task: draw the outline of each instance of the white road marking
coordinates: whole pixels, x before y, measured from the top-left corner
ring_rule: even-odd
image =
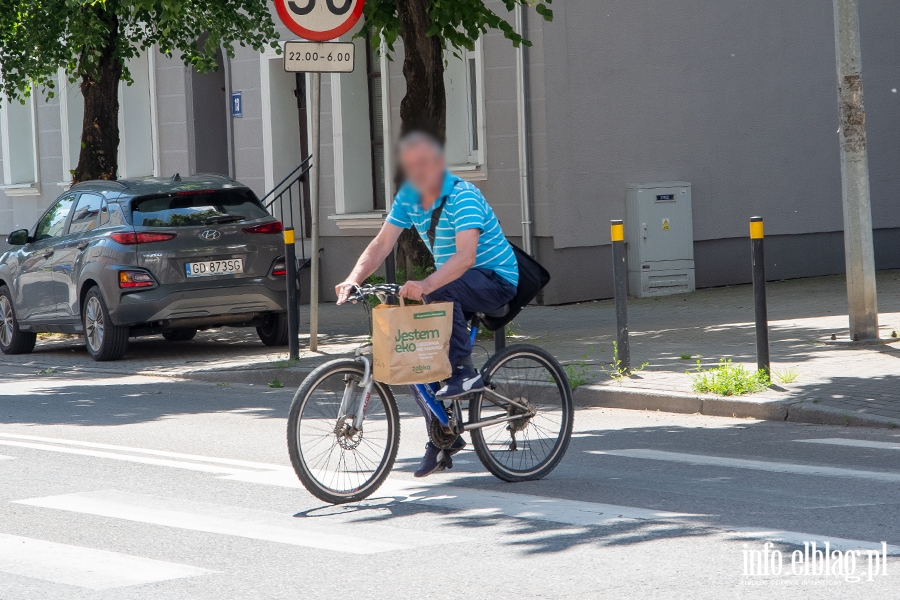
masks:
[[[169,467],[216,474],[228,474],[245,473],[249,471],[220,465],[194,463],[157,458],[120,454],[95,450],[33,443],[29,442],[6,440],[0,439],[0,445],[41,450],[124,461],[157,466]]]
[[[867,471],[834,467],[777,462],[690,454],[644,449],[623,449],[621,450],[593,451],[585,451],[592,454],[618,456],[632,458],[684,463],[693,465],[734,468],[793,474],[818,476],[855,478],[896,483],[900,481],[900,474],[891,472]]]
[[[193,566],[161,561],[112,552],[4,534],[0,534],[0,572],[96,590],[102,590],[202,575],[214,572]]]
[[[900,443],[871,441],[866,440],[835,438],[824,438],[820,439],[798,439],[792,441],[804,443],[811,443],[842,446],[891,450],[900,450]]]
[[[746,528],[731,530],[740,538],[759,539],[768,541],[784,543],[803,547],[804,542],[815,542],[818,549],[822,549],[826,541],[830,544],[830,549],[843,551],[852,550],[870,550],[883,551],[882,543],[846,539],[812,534],[779,530],[770,530]],[[900,555],[900,546],[887,544],[887,555]]]
[[[109,444],[26,435],[5,433],[0,433],[0,438],[38,442],[96,449],[117,451],[161,457],[219,464],[238,467],[242,467],[265,470],[290,469],[288,466],[235,459],[217,458],[199,455],[124,446]]]
[[[522,494],[439,485],[434,487],[407,480],[388,479],[375,495],[379,497],[392,496],[402,502],[412,502],[425,505],[436,505],[446,508],[467,511],[455,516],[480,517],[494,515],[583,526],[603,525],[628,520],[647,520],[695,517],[702,515],[661,511],[631,507],[570,500]]]
[[[300,517],[274,512],[110,490],[97,491],[15,501],[15,503],[119,519],[180,529],[226,535],[353,554],[364,554],[413,549],[418,547],[466,541],[463,537],[359,522],[351,523],[336,523],[325,518],[311,517]]]
[[[0,455],[0,460],[13,460],[15,457],[8,456],[4,455]]]

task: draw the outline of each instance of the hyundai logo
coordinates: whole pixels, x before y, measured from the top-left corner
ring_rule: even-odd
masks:
[[[214,230],[206,230],[199,234],[200,238],[206,241],[211,241],[219,239],[222,235],[220,231]]]

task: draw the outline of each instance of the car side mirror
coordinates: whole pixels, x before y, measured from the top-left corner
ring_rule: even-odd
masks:
[[[14,231],[8,235],[6,240],[9,245],[16,246],[21,246],[27,244],[29,241],[28,229],[22,229]]]

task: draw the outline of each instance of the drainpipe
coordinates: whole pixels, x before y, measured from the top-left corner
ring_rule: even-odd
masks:
[[[527,65],[524,44],[520,44],[516,52],[517,100],[518,131],[522,226],[522,242],[523,250],[534,257],[533,240],[532,205],[530,182],[530,167],[528,118],[526,101],[527,97]],[[515,11],[515,26],[518,33],[524,37],[526,24],[525,19],[525,12],[522,5],[517,3]]]

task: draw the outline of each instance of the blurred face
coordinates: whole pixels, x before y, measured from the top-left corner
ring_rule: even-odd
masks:
[[[422,142],[404,148],[399,155],[400,165],[407,180],[422,196],[424,200],[433,202],[442,189],[446,165],[445,159],[440,151],[428,143]]]

